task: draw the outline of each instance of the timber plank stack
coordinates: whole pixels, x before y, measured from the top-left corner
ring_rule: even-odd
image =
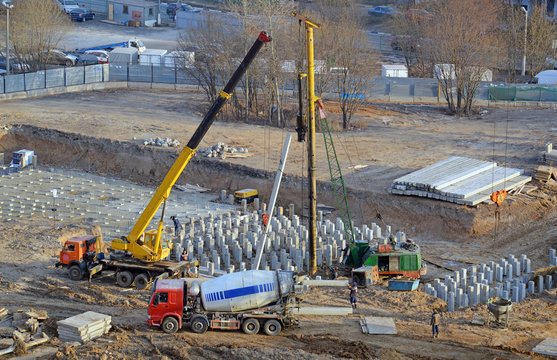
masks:
[[[499,167],[496,163],[462,157],[453,156],[399,178],[395,179],[388,191],[393,194],[426,197],[460,204],[473,206],[490,199],[490,195],[495,191],[504,189],[510,191],[523,185],[532,180],[531,176],[525,176],[522,169]]]
[[[538,166],[538,167],[535,172],[534,178],[539,181],[544,182],[545,182],[549,181],[552,177],[555,178],[557,177],[557,171],[552,168],[553,167],[547,166]]]
[[[111,316],[89,311],[57,322],[59,339],[64,342],[85,342],[99,337],[108,332],[111,327]]]

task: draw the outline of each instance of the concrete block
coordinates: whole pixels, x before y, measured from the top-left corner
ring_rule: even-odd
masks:
[[[294,314],[303,315],[313,315],[334,316],[346,316],[353,313],[353,309],[350,307],[302,307],[300,308],[293,308],[292,311]]]

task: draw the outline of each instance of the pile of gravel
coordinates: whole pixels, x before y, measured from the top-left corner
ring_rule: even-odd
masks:
[[[168,137],[164,138],[165,139],[159,137],[155,138],[148,138],[144,140],[143,144],[146,145],[156,146],[163,147],[176,147],[180,146],[180,142],[178,140],[174,140]]]
[[[247,154],[249,149],[242,147],[237,148],[226,144],[221,142],[216,143],[218,144],[212,146],[208,148],[199,148],[198,153],[205,157],[211,157],[218,158],[216,157],[225,158],[229,154]]]

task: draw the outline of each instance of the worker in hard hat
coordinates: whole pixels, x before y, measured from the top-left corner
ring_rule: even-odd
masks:
[[[172,216],[169,218],[173,221],[175,230],[175,236],[178,237],[180,236],[180,232],[182,228],[182,226],[180,222],[176,216]]]

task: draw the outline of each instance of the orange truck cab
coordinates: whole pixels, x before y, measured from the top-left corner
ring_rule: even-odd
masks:
[[[79,280],[88,272],[88,265],[87,263],[93,259],[96,251],[97,241],[101,241],[100,240],[98,235],[82,235],[80,236],[73,237],[66,241],[63,248],[60,252],[59,256],[59,260],[56,264],[57,267],[62,266],[68,268],[70,277],[73,280]],[[98,254],[97,257],[102,256],[102,254]]]

